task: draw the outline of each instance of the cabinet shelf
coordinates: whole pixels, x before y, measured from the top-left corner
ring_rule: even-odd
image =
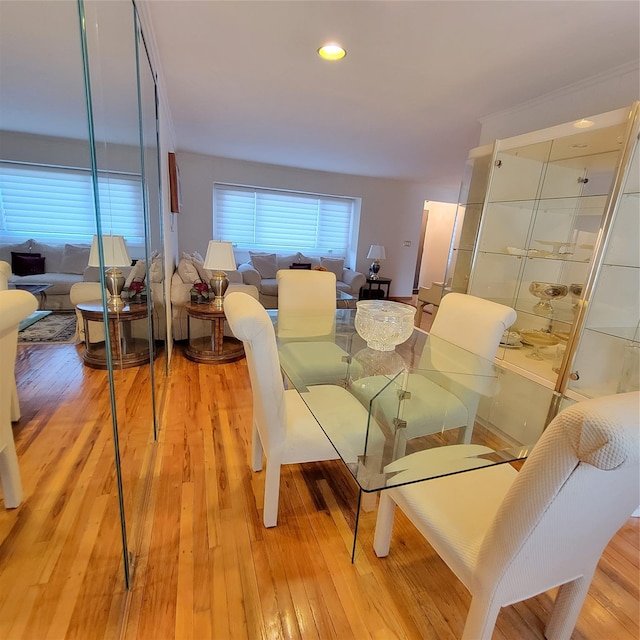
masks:
[[[633,327],[586,327],[585,331],[593,332],[597,334],[601,334],[608,337],[611,337],[630,342],[640,343],[640,330],[638,326]]]

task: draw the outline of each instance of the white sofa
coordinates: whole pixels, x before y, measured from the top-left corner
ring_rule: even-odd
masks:
[[[255,286],[259,294],[259,300],[265,308],[278,308],[278,289],[276,274],[278,270],[292,268],[292,265],[310,265],[311,269],[321,267],[336,274],[336,288],[358,299],[360,289],[366,282],[366,276],[361,273],[344,267],[344,260],[340,258],[316,258],[308,257],[299,252],[290,254],[249,252],[250,256],[249,262],[239,265],[238,270],[242,275],[243,283]]]
[[[29,239],[21,243],[0,242],[0,259],[12,265],[12,252],[30,255],[36,257],[38,253],[44,260],[44,272],[27,275],[18,275],[12,272],[8,283],[44,283],[52,285],[45,293],[46,302],[45,308],[51,310],[71,310],[75,307],[71,302],[69,294],[73,284],[87,280],[97,280],[98,272],[87,267],[89,257],[90,245],[69,243],[56,245],[43,243],[33,239]]]

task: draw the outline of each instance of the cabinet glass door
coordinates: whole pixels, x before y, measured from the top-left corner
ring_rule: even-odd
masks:
[[[584,329],[577,350],[568,387],[582,396],[593,397],[609,394],[640,390],[639,377],[640,353],[640,168],[638,142],[638,126],[636,121],[630,165],[627,170],[615,216],[608,239],[597,283],[589,301]]]

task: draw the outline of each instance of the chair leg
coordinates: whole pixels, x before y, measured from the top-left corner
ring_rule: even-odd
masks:
[[[280,464],[267,459],[265,475],[264,505],[263,510],[263,522],[265,527],[269,528],[277,525],[280,479]]]
[[[379,557],[386,557],[389,552],[391,538],[394,520],[396,504],[387,491],[381,491],[379,503],[373,544],[375,553]]]
[[[592,579],[593,571],[589,575],[583,576],[561,586],[558,591],[550,619],[545,630],[545,637],[549,640],[569,640],[575,627]]]
[[[465,624],[463,634],[461,640],[491,640],[501,605],[490,596],[488,598],[472,595],[472,600]]]
[[[16,382],[14,376],[13,385],[11,393],[10,408],[10,418],[11,422],[16,422],[20,420],[21,414]]]
[[[262,470],[263,449],[258,429],[256,424],[254,420],[252,428],[252,470],[255,472]]]
[[[0,453],[0,482],[2,489],[4,500],[5,508],[15,508],[19,506],[22,501],[23,494],[19,466],[19,464],[12,436]]]

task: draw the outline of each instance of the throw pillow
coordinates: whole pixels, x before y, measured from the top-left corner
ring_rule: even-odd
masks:
[[[65,244],[60,269],[60,273],[73,274],[83,274],[85,268],[88,264],[90,249],[89,245],[81,245]]]
[[[249,252],[251,263],[263,279],[275,279],[278,268],[276,254],[258,253]]]
[[[149,271],[150,275],[150,279],[152,283],[157,283],[162,282],[163,278],[163,270],[162,255],[155,255],[152,259]]]
[[[289,269],[296,269],[311,270],[311,263],[292,263],[289,267]]]
[[[197,270],[191,258],[188,259],[184,257],[180,259],[177,270],[184,284],[185,283],[192,284],[199,279],[199,275]]]
[[[325,267],[326,270],[331,272],[335,274],[337,281],[341,281],[344,267],[344,259],[333,258],[329,258],[321,257],[321,266]]]
[[[38,253],[27,253],[15,252],[11,251],[11,263],[13,275],[22,276],[41,274],[45,274],[45,259]]]

